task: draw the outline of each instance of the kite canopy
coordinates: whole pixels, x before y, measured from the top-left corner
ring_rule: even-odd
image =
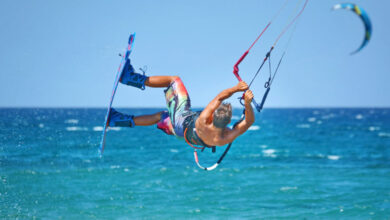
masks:
[[[351,3],[343,3],[341,4],[337,4],[333,6],[333,10],[344,9],[346,9],[352,11],[360,17],[364,24],[365,28],[365,34],[364,39],[360,47],[355,51],[350,54],[354,54],[358,52],[364,47],[366,46],[370,39],[372,34],[372,26],[369,18],[367,14],[363,9],[356,5]]]

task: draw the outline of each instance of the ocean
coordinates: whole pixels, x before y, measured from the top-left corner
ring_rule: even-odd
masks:
[[[103,157],[99,157],[98,151],[106,110],[95,108],[0,108],[0,219],[390,219],[390,108],[266,109],[256,116],[256,122],[244,135],[238,138],[218,168],[210,172],[199,169],[194,162],[192,149],[182,140],[166,135],[154,127],[142,127],[113,129],[108,132],[106,146]],[[220,147],[214,155],[209,149],[199,153],[200,163],[205,166],[213,165],[225,148]],[[135,115],[152,113],[161,109],[139,109],[118,109]],[[235,108],[233,122],[239,119],[241,110]]]

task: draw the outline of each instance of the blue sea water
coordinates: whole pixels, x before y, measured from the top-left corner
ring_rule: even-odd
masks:
[[[390,109],[266,109],[256,116],[256,122],[247,133],[237,139],[225,159],[216,170],[208,172],[199,169],[194,162],[192,149],[183,141],[164,134],[154,127],[121,128],[109,131],[103,158],[98,157],[98,149],[106,109],[22,109],[2,108],[0,114],[0,219],[240,219],[390,219]],[[222,147],[214,154],[207,150],[199,154],[202,165],[212,165],[223,151]],[[153,113],[159,109],[121,109],[128,113],[136,114]],[[240,112],[237,108],[233,118],[238,119]]]

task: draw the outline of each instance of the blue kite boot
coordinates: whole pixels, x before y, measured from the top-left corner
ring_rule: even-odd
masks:
[[[135,126],[134,119],[133,121],[134,116],[133,115],[129,115],[123,114],[117,111],[113,108],[112,107],[109,116],[109,127],[133,127]]]
[[[124,67],[122,71],[121,76],[119,81],[123,84],[124,84],[136,87],[141,89],[142,90],[146,89],[145,88],[145,82],[148,77],[144,74],[136,73],[133,67],[130,63],[130,59],[126,59],[126,61]]]

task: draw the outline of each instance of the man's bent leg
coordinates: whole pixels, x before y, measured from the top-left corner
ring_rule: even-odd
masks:
[[[175,79],[180,78],[177,76],[149,76],[145,81],[145,85],[149,87],[160,88],[168,87],[171,83],[175,81]]]
[[[126,127],[143,126],[147,126],[157,124],[161,119],[164,112],[164,111],[149,115],[134,116],[121,113],[112,108],[110,114],[110,121],[109,126],[112,127]]]
[[[148,126],[156,124],[160,121],[162,112],[159,112],[151,115],[147,115],[135,116],[133,120],[134,120],[135,125],[140,126]]]

